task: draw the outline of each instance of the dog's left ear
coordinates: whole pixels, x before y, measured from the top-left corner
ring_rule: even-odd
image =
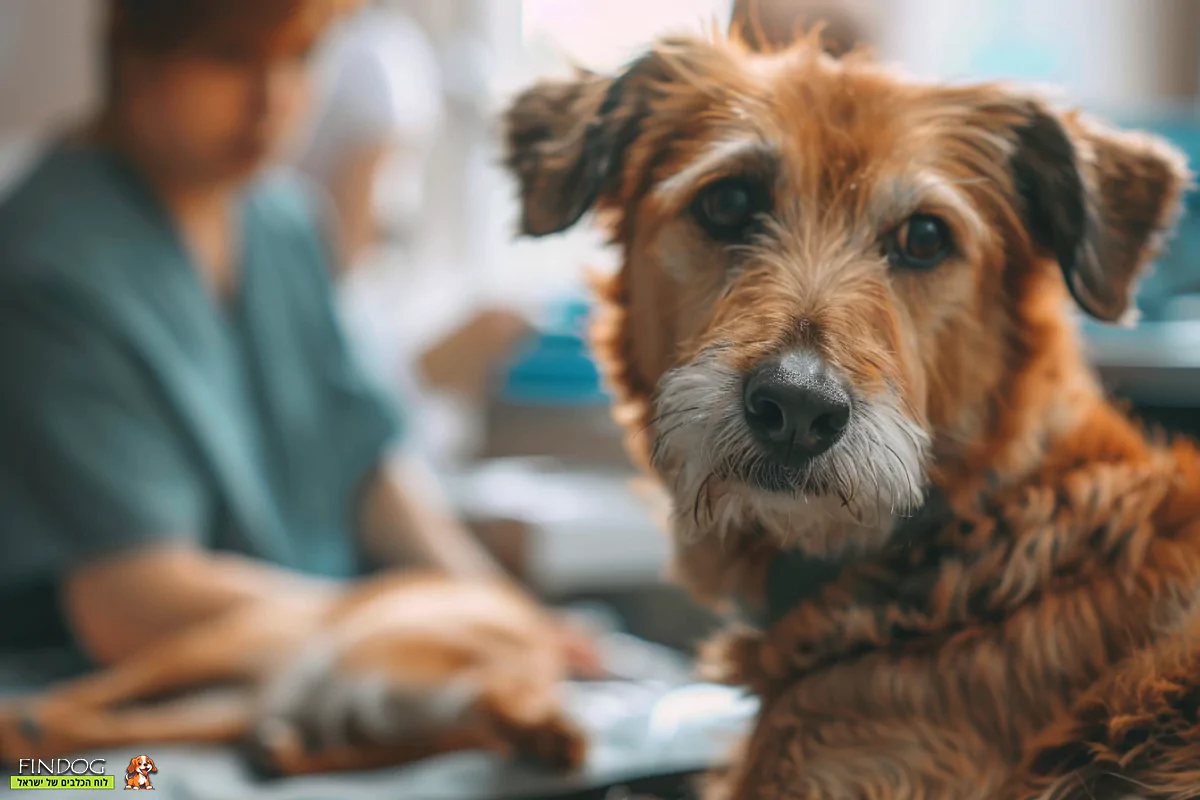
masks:
[[[531,236],[543,236],[569,229],[606,194],[618,188],[625,151],[637,137],[642,123],[649,113],[649,102],[655,83],[667,80],[659,53],[652,51],[634,62],[616,78],[580,70],[573,79],[541,81],[517,96],[504,115],[507,169],[519,180],[522,206],[521,233]]]
[[[1010,161],[1016,189],[1024,206],[1027,227],[1034,244],[1052,253],[1059,262],[1065,282],[1077,303],[1094,318],[1111,323],[1125,320],[1132,309],[1137,280],[1144,267],[1152,260],[1177,218],[1181,197],[1191,180],[1184,155],[1165,142],[1147,134],[1114,131],[1076,114],[1060,117],[1036,103],[1022,104],[1021,121],[1014,127],[1015,147]]]

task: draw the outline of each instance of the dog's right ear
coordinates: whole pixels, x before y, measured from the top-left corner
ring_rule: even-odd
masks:
[[[1071,295],[1085,312],[1103,322],[1119,322],[1127,319],[1133,306],[1137,280],[1174,226],[1181,209],[1181,197],[1193,181],[1183,154],[1166,142],[1148,134],[1117,131],[1076,114],[1062,116],[1051,113],[1035,102],[1018,103],[1024,120],[1014,128],[1015,148],[1011,163],[1017,188],[1024,202],[1028,228],[1035,242],[1056,256]]]
[[[616,79],[581,70],[574,79],[540,82],[519,95],[505,114],[506,165],[519,180],[522,206],[521,233],[535,237],[560,232],[575,224],[619,178],[624,151],[637,136],[640,124],[648,112],[647,81],[653,70],[654,55],[644,56]]]

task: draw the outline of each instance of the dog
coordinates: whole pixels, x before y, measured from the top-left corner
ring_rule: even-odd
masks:
[[[707,675],[754,690],[762,709],[731,770],[709,781],[712,798],[921,798],[939,800],[1195,797],[1200,789],[1200,614],[1200,456],[1194,443],[1149,432],[1108,399],[1082,354],[1077,314],[1115,325],[1130,321],[1137,278],[1170,233],[1192,179],[1181,153],[1151,135],[1118,131],[1029,91],[1003,84],[945,85],[911,79],[857,51],[837,60],[823,52],[817,33],[778,50],[754,50],[736,33],[664,38],[615,76],[588,72],[535,84],[515,97],[505,114],[506,165],[519,184],[521,233],[535,238],[564,231],[592,211],[621,255],[617,272],[596,277],[599,310],[591,334],[631,455],[671,498],[672,575],[698,599],[738,616],[701,654]]]
[[[510,584],[494,579],[462,579],[415,573],[386,573],[303,605],[253,605],[169,637],[112,667],[66,683],[0,710],[0,757],[46,757],[144,743],[237,743],[267,774],[294,775],[391,766],[454,750],[481,749],[534,760],[567,771],[583,762],[586,737],[564,710],[559,686],[568,673],[547,614]],[[232,686],[226,694],[197,693],[198,688]]]
[[[158,772],[157,768],[152,759],[146,755],[138,755],[131,759],[126,769],[125,774],[126,785],[124,790],[155,790],[149,775]]]

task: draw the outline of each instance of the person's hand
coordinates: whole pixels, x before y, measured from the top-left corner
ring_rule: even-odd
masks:
[[[494,367],[509,355],[518,344],[532,333],[532,326],[523,316],[512,310],[500,308],[484,308],[473,315],[470,319],[434,344],[419,356],[419,366],[426,381],[436,389],[453,392],[468,397],[477,398],[483,395],[488,377]]]
[[[587,680],[597,680],[607,676],[594,634],[579,623],[560,616],[554,620],[554,635],[561,653],[572,677]]]

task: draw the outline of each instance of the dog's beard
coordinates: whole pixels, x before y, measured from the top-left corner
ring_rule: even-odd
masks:
[[[842,439],[802,468],[785,467],[767,457],[755,441],[742,413],[742,377],[734,370],[704,356],[697,362],[669,371],[660,382],[654,417],[656,435],[652,456],[654,465],[673,497],[673,529],[685,541],[707,536],[734,536],[756,525],[782,543],[791,544],[816,555],[834,555],[850,549],[872,549],[884,543],[897,518],[913,513],[923,503],[929,438],[925,431],[902,412],[895,397],[887,395],[856,401]]]

